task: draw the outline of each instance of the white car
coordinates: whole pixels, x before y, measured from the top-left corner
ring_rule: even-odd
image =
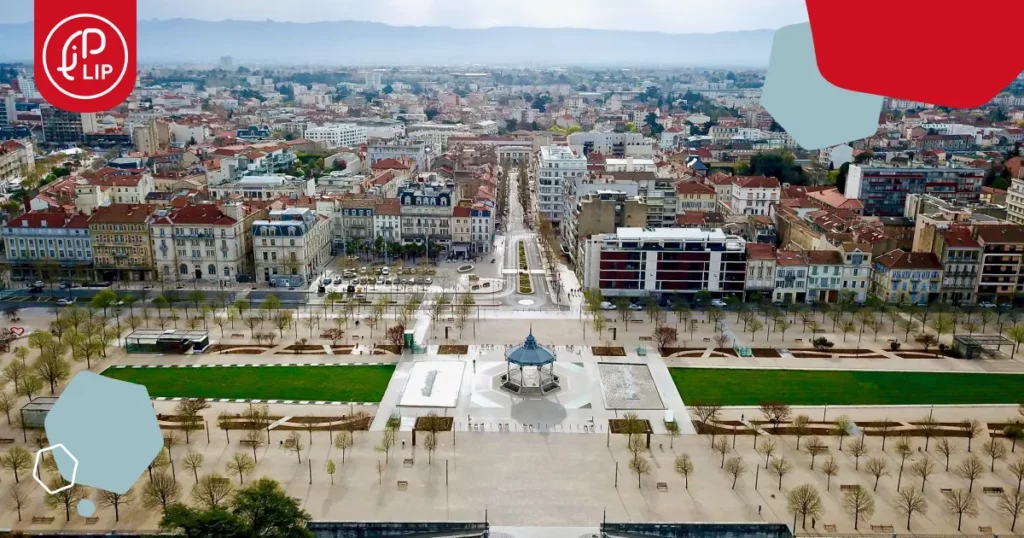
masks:
[[[631,303],[628,308],[633,311],[640,311],[644,310],[644,306],[638,303]]]
[[[57,304],[61,306],[69,306],[74,304],[75,302],[75,298],[62,298],[58,299]]]
[[[723,308],[727,306],[727,304],[724,300],[718,299],[712,299],[710,303],[711,306],[716,307]]]
[[[382,268],[381,274],[385,276],[387,276],[390,274],[390,270],[389,267],[386,266]]]
[[[614,310],[616,309],[615,305],[610,302],[606,301],[600,303],[600,308],[603,310]]]

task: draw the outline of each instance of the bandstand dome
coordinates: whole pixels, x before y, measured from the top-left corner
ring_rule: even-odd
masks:
[[[507,356],[507,362],[521,366],[540,366],[547,365],[555,361],[555,354],[548,348],[537,343],[536,339],[531,332],[523,344],[512,349]]]

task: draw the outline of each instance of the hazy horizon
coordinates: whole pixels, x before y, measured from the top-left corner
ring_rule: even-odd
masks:
[[[382,0],[369,4],[355,0],[293,0],[287,3],[268,0],[223,0],[216,2],[205,0],[138,0],[138,16],[140,20],[192,19],[202,21],[237,21],[295,23],[340,22],[374,22],[400,27],[444,27],[456,29],[486,29],[511,27],[545,29],[576,29],[659,32],[673,34],[708,33],[772,29],[808,20],[803,0],[637,0],[628,4],[612,0],[493,0],[486,2],[471,0]],[[33,0],[7,0],[0,16],[0,23],[12,24],[32,22]]]

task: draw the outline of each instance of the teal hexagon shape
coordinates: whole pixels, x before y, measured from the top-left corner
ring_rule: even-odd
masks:
[[[879,115],[883,106],[883,97],[845,90],[829,83],[821,74],[817,66],[810,23],[803,23],[780,28],[775,34],[766,78],[761,97],[761,104],[797,143],[805,149],[812,150],[833,146],[868,137],[877,132]]]
[[[72,379],[47,416],[44,423],[47,437],[51,444],[61,444],[79,460],[75,483],[123,494],[130,488],[162,449],[163,439],[148,392],[144,386],[113,379],[86,371],[78,374]],[[70,481],[75,463],[64,454],[55,452],[54,457],[62,476]]]

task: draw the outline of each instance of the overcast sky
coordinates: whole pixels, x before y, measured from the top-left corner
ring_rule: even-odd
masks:
[[[483,28],[499,26],[554,27],[657,31],[673,33],[730,31],[774,28],[807,20],[804,0],[441,0],[138,0],[140,19],[191,18],[209,20],[267,20],[301,22],[356,20],[379,22],[393,25],[446,26],[462,28]],[[31,21],[33,0],[0,0],[5,6],[0,12],[0,23]]]

